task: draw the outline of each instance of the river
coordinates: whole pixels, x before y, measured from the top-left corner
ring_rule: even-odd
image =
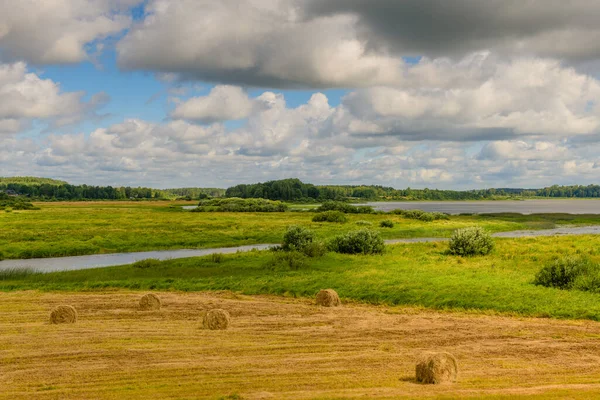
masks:
[[[515,200],[483,201],[427,201],[393,202],[371,202],[363,204],[371,206],[375,209],[381,211],[388,211],[396,209],[412,210],[417,209],[429,212],[441,212],[453,215],[465,213],[473,214],[490,213],[518,213],[522,214],[549,213],[590,214],[600,214],[600,199],[552,199],[544,200],[537,199],[517,201]]]
[[[151,258],[162,260],[204,256],[217,253],[226,254],[256,250],[265,250],[277,244],[259,244],[235,247],[204,249],[191,249],[122,253],[89,255],[84,256],[31,259],[11,260],[0,261],[0,270],[5,270],[29,268],[44,272],[51,272],[67,270],[76,270],[106,267],[128,264],[141,260]],[[534,237],[539,236],[596,234],[600,234],[600,226],[586,226],[582,227],[564,227],[542,230],[529,230],[494,233],[493,237],[504,238]],[[437,241],[447,241],[447,238],[411,238],[409,239],[398,239],[386,240],[386,244],[411,243],[419,243]]]

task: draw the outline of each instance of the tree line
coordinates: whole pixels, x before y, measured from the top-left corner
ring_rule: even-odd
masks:
[[[14,194],[40,200],[126,200],[149,199],[169,199],[184,198],[195,199],[207,197],[222,197],[225,193],[225,189],[213,188],[190,188],[168,189],[155,189],[144,187],[123,187],[80,185],[72,185],[65,182],[46,178],[24,177],[15,177],[11,178],[0,178],[0,192],[7,194]]]
[[[225,197],[260,198],[287,201],[318,201],[355,199],[364,200],[486,200],[509,198],[554,197],[581,198],[595,198],[600,197],[600,186],[596,185],[553,186],[540,189],[500,188],[458,191],[454,190],[422,189],[398,189],[376,185],[326,185],[320,186],[304,183],[297,179],[284,179],[261,183],[236,185],[227,189],[225,193]]]
[[[600,198],[600,185],[592,185],[552,186],[540,189],[499,188],[461,191],[430,189],[399,189],[377,185],[316,185],[303,182],[295,178],[269,181],[262,183],[236,185],[227,189],[194,187],[170,189],[155,189],[143,187],[126,187],[74,185],[62,181],[46,178],[22,177],[0,178],[0,192],[6,192],[41,200],[119,200],[142,199],[196,199],[225,197],[256,198],[284,201],[311,202],[320,202],[330,200],[416,200],[474,200],[541,197],[553,198]]]

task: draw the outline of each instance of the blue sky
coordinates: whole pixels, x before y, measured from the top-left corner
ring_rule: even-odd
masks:
[[[430,10],[415,0],[396,1],[280,0],[226,0],[218,3],[204,0],[32,0],[35,6],[22,11],[23,3],[11,0],[0,11],[0,137],[0,175],[34,175],[61,178],[77,183],[156,186],[222,186],[290,177],[321,184],[364,184],[440,188],[535,187],[548,185],[597,183],[600,125],[598,66],[600,55],[600,35],[591,16],[600,8],[584,0],[565,4],[554,0],[514,4],[509,14],[497,14],[499,0],[473,4],[467,0],[429,2]]]

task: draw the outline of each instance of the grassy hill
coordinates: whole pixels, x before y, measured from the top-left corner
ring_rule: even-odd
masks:
[[[9,184],[32,185],[38,185],[47,184],[57,186],[68,184],[68,182],[49,178],[35,177],[23,176],[25,177],[0,177],[0,184]]]

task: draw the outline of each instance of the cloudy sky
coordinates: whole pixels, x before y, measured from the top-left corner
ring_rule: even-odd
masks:
[[[165,187],[229,185],[292,177],[319,184],[378,184],[397,187],[436,188],[539,187],[547,185],[599,183],[600,161],[600,1],[583,0],[218,0],[0,0],[0,176],[29,175],[59,178],[78,183]]]

